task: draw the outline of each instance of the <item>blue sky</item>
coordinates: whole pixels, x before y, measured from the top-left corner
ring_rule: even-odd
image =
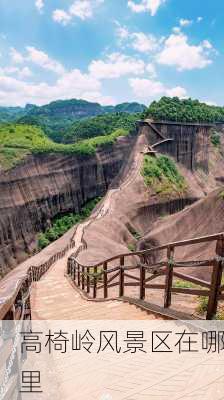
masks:
[[[27,103],[44,104],[57,99],[80,98],[105,104],[112,104],[128,101],[138,101],[147,105],[152,101],[164,95],[196,98],[212,104],[224,105],[224,93],[222,80],[224,61],[224,31],[223,26],[224,4],[223,0],[206,0],[202,1],[188,0],[12,0],[0,0],[0,105],[23,105]]]

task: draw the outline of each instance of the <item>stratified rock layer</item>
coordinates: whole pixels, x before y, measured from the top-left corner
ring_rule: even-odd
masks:
[[[0,173],[0,272],[2,276],[36,249],[36,237],[37,233],[49,226],[51,220],[57,215],[69,212],[78,212],[83,204],[96,197],[104,195],[110,183],[118,173],[123,163],[127,158],[134,141],[135,137],[119,138],[115,145],[97,152],[95,156],[83,157],[59,155],[53,155],[30,156],[24,162],[8,172]]]

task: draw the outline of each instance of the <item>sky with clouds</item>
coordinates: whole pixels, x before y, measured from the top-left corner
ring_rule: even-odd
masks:
[[[152,101],[164,95],[196,98],[212,104],[224,105],[224,94],[222,80],[224,61],[224,33],[223,24],[224,4],[222,0],[138,0],[0,0],[0,105],[23,105],[27,103],[44,104],[57,99],[81,98],[107,105],[130,101],[137,101],[147,105]]]

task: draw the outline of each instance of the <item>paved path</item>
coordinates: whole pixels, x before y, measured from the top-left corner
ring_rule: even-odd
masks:
[[[66,268],[68,253],[65,257],[57,262],[40,281],[33,284],[34,285],[31,293],[32,311],[32,319],[59,320],[83,319],[85,320],[92,319],[96,320],[103,319],[140,319],[155,319],[156,317],[152,314],[148,314],[132,305],[118,301],[111,301],[99,303],[84,300],[79,294],[71,285],[64,274]]]

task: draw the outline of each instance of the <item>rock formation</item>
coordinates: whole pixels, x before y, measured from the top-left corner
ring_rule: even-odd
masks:
[[[111,147],[97,151],[96,156],[83,157],[59,155],[53,155],[30,156],[15,168],[0,174],[0,262],[1,274],[3,275],[11,268],[23,260],[36,249],[36,234],[46,228],[54,217],[61,214],[71,212],[79,212],[81,206],[91,199],[104,195],[110,183],[118,173],[123,163],[127,158],[135,137],[123,137],[118,139],[117,143]]]

